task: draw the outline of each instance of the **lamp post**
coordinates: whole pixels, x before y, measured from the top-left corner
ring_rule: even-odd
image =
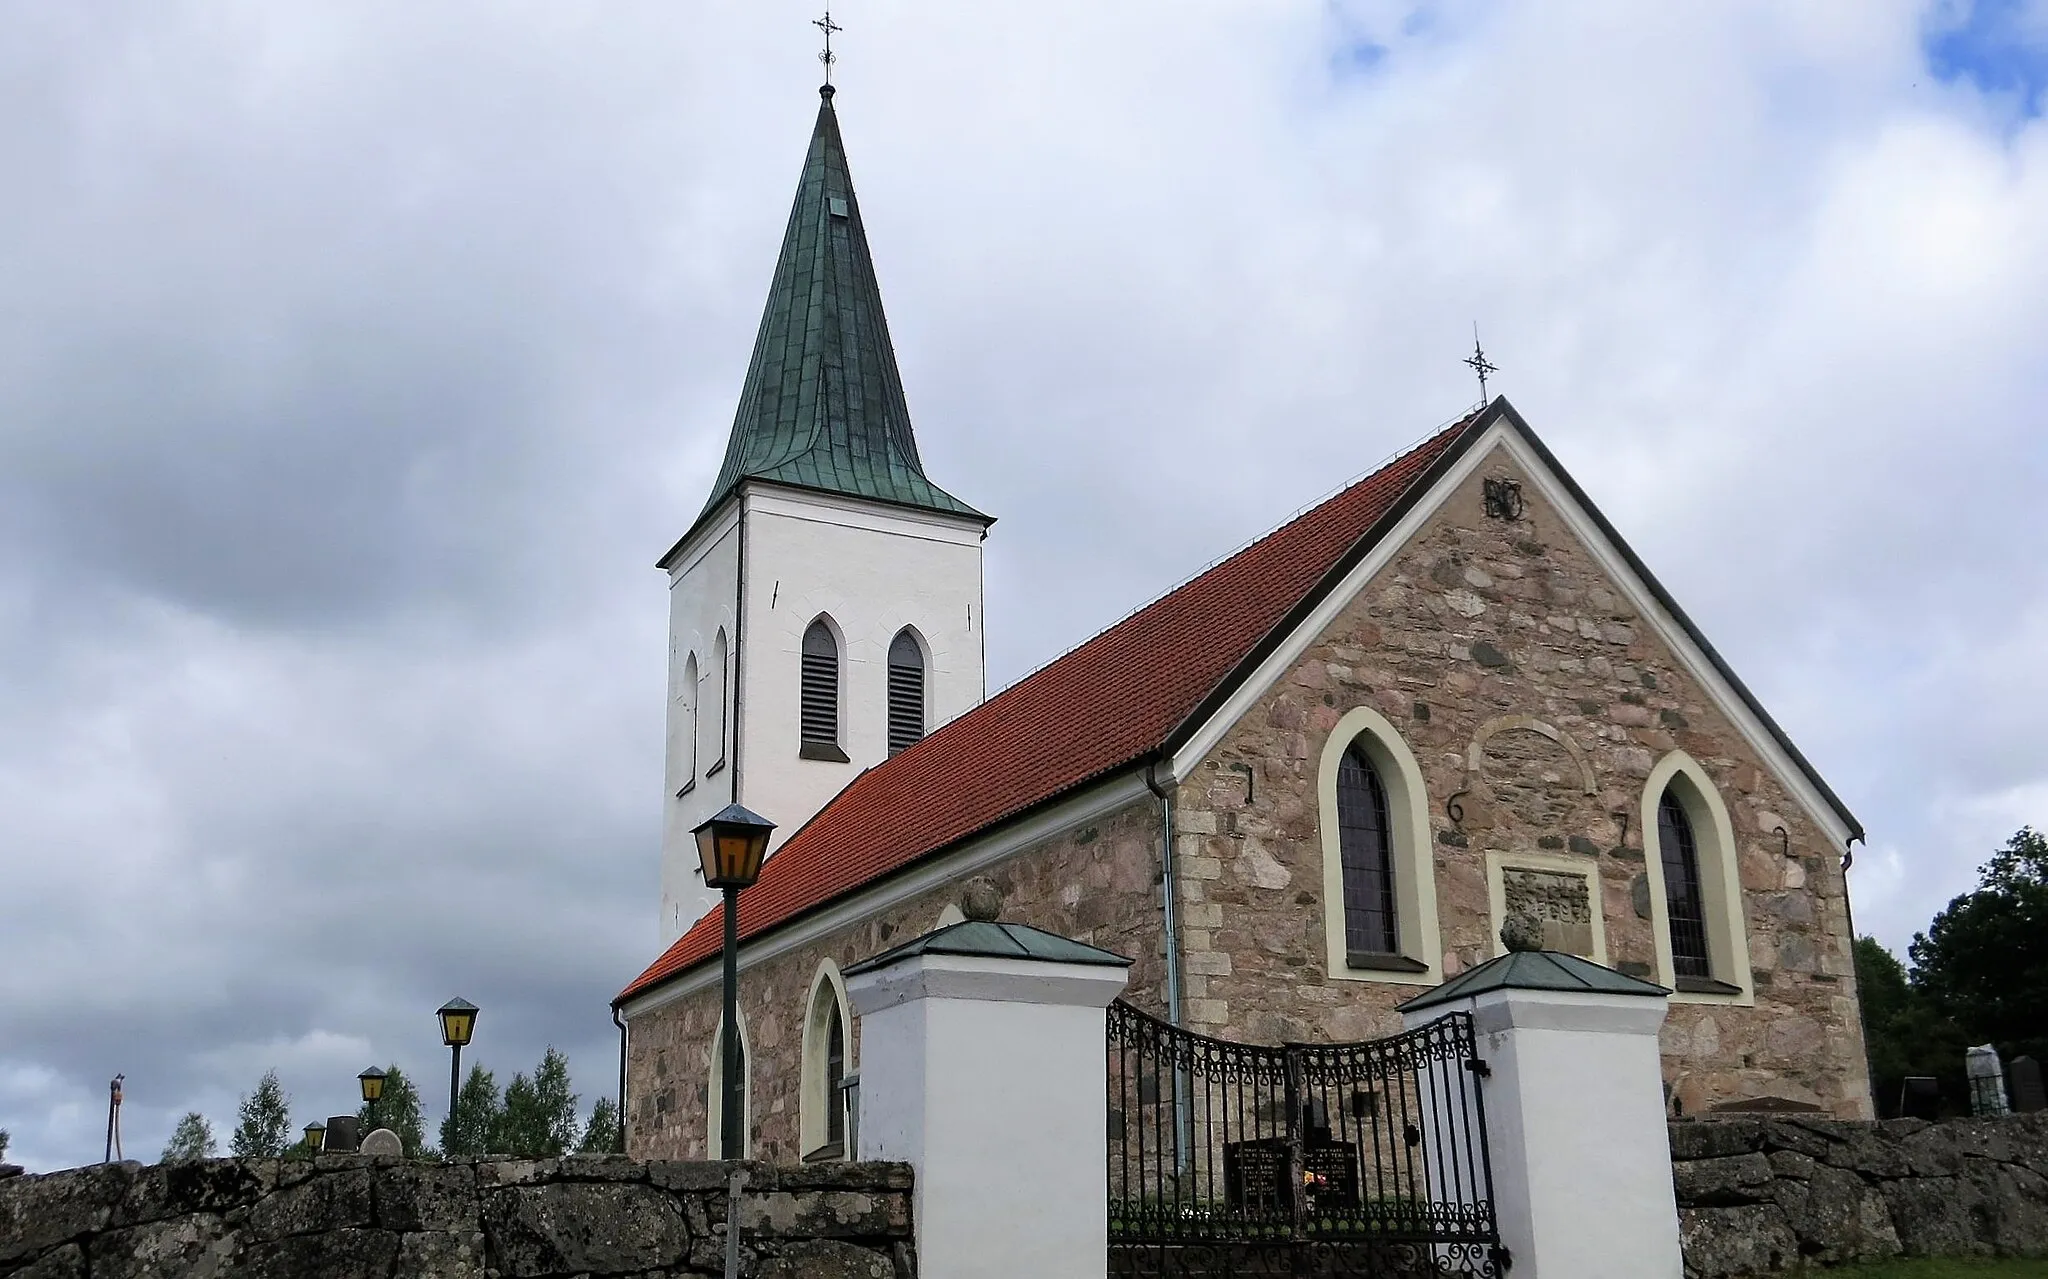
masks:
[[[477,1006],[457,996],[437,1010],[443,1041],[452,1051],[450,1097],[450,1132],[454,1132],[460,1083],[459,1064],[461,1049],[471,1041],[478,1010]]]
[[[735,802],[719,812],[693,830],[699,848],[704,882],[724,892],[723,1001],[721,1079],[721,1160],[741,1159],[744,1094],[737,1012],[738,900],[742,890],[757,881],[773,824]]]
[[[368,1110],[369,1126],[373,1131],[377,1126],[376,1107],[381,1095],[386,1077],[386,1071],[373,1066],[360,1073],[358,1077],[362,1096]]]
[[[315,1121],[307,1124],[304,1129],[304,1139],[309,1154],[317,1154],[321,1152],[325,1130],[325,1125]]]

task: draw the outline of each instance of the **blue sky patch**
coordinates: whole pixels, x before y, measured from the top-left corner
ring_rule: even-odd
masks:
[[[2022,116],[2038,116],[2048,101],[2048,7],[2039,0],[1966,0],[1944,8],[1930,23],[1922,40],[1930,70],[1943,81],[1968,81],[1984,92],[2013,96]]]

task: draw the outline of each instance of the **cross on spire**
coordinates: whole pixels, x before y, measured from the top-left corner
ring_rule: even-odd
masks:
[[[1479,341],[1477,326],[1475,321],[1474,328],[1474,354],[1461,362],[1473,370],[1479,379],[1482,405],[1488,402],[1487,383],[1488,376],[1499,371],[1498,367],[1487,360]]]
[[[831,49],[831,38],[834,33],[842,31],[842,27],[832,21],[828,6],[822,18],[813,20],[812,24],[820,29],[824,37],[824,47],[818,56],[825,69],[825,83],[830,86],[832,66],[837,60]]]

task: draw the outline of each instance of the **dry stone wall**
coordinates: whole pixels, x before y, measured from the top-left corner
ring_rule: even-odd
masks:
[[[1419,988],[1330,974],[1323,928],[1342,927],[1340,906],[1325,901],[1318,796],[1320,757],[1341,716],[1355,706],[1376,708],[1401,734],[1423,773],[1446,978],[1497,953],[1486,858],[1525,859],[1554,874],[1560,861],[1595,883],[1609,965],[1657,978],[1641,809],[1649,773],[1671,751],[1686,751],[1710,777],[1732,819],[1754,1003],[1674,1000],[1661,1038],[1667,1080],[1684,1115],[1743,1098],[1778,1097],[1853,1119],[1870,1114],[1840,854],[1512,460],[1497,452],[1420,529],[1176,791],[1189,1025],[1223,1037],[1265,1042],[1360,1039],[1399,1031],[1395,1006]],[[1534,910],[1553,946],[1590,939],[1554,882],[1520,881],[1509,892],[1542,888],[1549,908]],[[1523,498],[1514,519],[1489,518],[1482,493],[1485,480],[1515,481]]]
[[[1687,1279],[1725,1279],[1896,1256],[2048,1256],[2048,1114],[1938,1124],[1904,1118],[1874,1124],[1801,1118],[1677,1123],[1670,1128]]]
[[[217,1160],[167,1165],[114,1164],[0,1180],[0,1277],[19,1279],[560,1279],[608,1276],[661,1279],[723,1274],[731,1164],[637,1162],[614,1156],[421,1164],[376,1156],[322,1156],[310,1161]],[[915,1279],[911,1169],[899,1164],[845,1164],[790,1170],[750,1164],[738,1214],[743,1273],[755,1279]]]

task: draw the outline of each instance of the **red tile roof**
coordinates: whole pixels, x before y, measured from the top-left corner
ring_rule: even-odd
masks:
[[[745,893],[740,922],[741,939],[758,936],[939,850],[1156,751],[1380,520],[1479,415],[1473,414],[1140,610],[900,754],[864,772],[770,858],[756,884]],[[617,997],[622,1003],[720,953],[724,910],[719,906],[696,923]]]

